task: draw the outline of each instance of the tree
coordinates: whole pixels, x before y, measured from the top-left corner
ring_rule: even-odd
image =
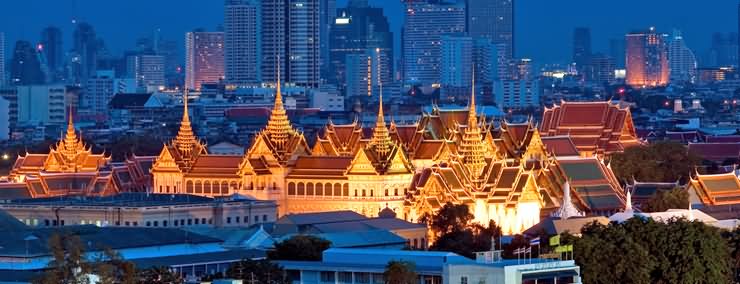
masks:
[[[689,152],[685,146],[676,142],[665,141],[655,143],[645,146],[639,146],[627,148],[624,152],[612,155],[610,164],[616,176],[623,182],[632,182],[634,179],[638,181],[671,182],[680,181],[684,183],[689,179],[688,174],[693,171],[696,165],[700,162],[700,158],[694,154]]]
[[[384,274],[385,284],[413,284],[418,283],[418,276],[415,270],[415,264],[410,262],[402,261],[391,261],[387,264],[383,276]]]
[[[167,267],[163,267],[153,267],[139,271],[137,276],[138,280],[138,283],[163,284],[179,284],[184,283],[184,279],[178,274],[172,271]]]
[[[663,212],[669,209],[675,209],[688,208],[689,204],[689,195],[687,189],[676,188],[672,190],[658,190],[655,196],[654,196],[641,205],[640,209],[644,212]]]
[[[327,249],[331,246],[331,242],[324,239],[308,235],[297,235],[276,244],[275,245],[275,249],[268,252],[268,258],[272,260],[293,260],[316,261],[320,261],[322,258],[323,251]]]
[[[665,223],[655,221],[651,219],[633,218],[623,223],[613,223],[606,225],[595,223],[582,229],[582,237],[574,240],[574,257],[576,262],[582,269],[583,283],[731,283],[731,258],[727,241],[723,239],[718,229],[697,221],[690,221],[683,219],[672,219]]]
[[[489,250],[492,244],[491,239],[501,237],[501,229],[493,221],[489,221],[488,227],[473,222],[474,215],[469,212],[467,205],[455,205],[451,203],[447,203],[433,216],[428,215],[422,216],[421,220],[429,225],[435,238],[434,243],[430,248],[432,250],[453,252],[470,258],[474,257],[475,252]]]
[[[286,284],[290,282],[285,271],[278,265],[273,263],[266,259],[256,261],[250,259],[246,259],[241,261],[234,263],[227,269],[226,274],[228,278],[244,280],[245,283],[253,283],[253,281],[257,281],[258,283],[277,284]]]
[[[107,247],[95,262],[91,266],[92,272],[99,277],[99,283],[104,284],[112,284],[116,283],[127,284],[132,284],[136,283],[136,269],[134,263],[123,259],[119,253]]]
[[[47,266],[47,272],[36,283],[51,284],[63,283],[68,284],[81,284],[88,283],[88,274],[91,270],[89,265],[84,258],[84,249],[82,243],[77,235],[65,233],[59,234],[55,233],[48,239],[48,247],[52,255],[52,259]]]

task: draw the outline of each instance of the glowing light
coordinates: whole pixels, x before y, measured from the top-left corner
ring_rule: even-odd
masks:
[[[348,24],[350,23],[350,19],[348,18],[336,18],[335,20],[335,24],[341,25]]]
[[[9,159],[9,155],[6,153],[5,152],[2,156],[3,161],[4,160],[8,160]]]

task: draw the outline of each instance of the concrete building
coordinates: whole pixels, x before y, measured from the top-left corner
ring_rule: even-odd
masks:
[[[5,65],[5,60],[6,62],[5,55],[5,38],[4,33],[0,32],[0,87],[5,85],[6,80]]]
[[[377,99],[381,84],[386,84],[391,79],[383,76],[390,76],[382,67],[391,65],[390,58],[385,57],[388,53],[380,53],[372,49],[367,49],[364,53],[348,54],[345,57],[345,76],[346,84],[345,95],[347,99],[352,100],[359,97],[373,97]]]
[[[494,43],[503,44],[505,52],[507,58],[513,58],[514,52],[514,0],[503,0],[499,1],[483,0],[467,0],[466,5],[467,31],[470,36],[475,37],[482,37],[491,39]]]
[[[310,108],[317,108],[323,111],[344,111],[344,98],[338,90],[312,89],[310,92]]]
[[[185,86],[190,89],[196,90],[200,90],[202,83],[217,83],[224,79],[225,73],[224,32],[211,32],[195,31],[186,34],[186,75]],[[235,62],[231,62],[233,69],[239,69],[234,66]]]
[[[64,78],[64,54],[62,42],[63,36],[61,29],[53,26],[50,26],[42,30],[41,37],[41,41],[39,46],[44,56],[48,70],[47,79],[50,82],[58,82]]]
[[[305,87],[318,87],[320,79],[320,0],[299,0],[295,1],[273,0],[261,1],[262,62],[261,66],[263,82],[277,82],[278,74],[278,61],[279,63],[283,81]]]
[[[174,227],[245,227],[255,224],[274,222],[277,217],[277,207],[275,201],[261,201],[239,196],[224,197],[219,199],[183,194],[166,194],[122,193],[117,195],[102,197],[88,197],[81,199],[74,196],[15,200],[0,205],[0,209],[4,210],[29,226],[47,227],[83,225],[94,225],[100,227],[157,227],[161,228]]]
[[[443,284],[462,283],[500,283],[505,284],[528,283],[581,283],[580,268],[573,260],[548,260],[542,259],[504,260],[500,259],[500,251],[484,252],[478,253],[477,259],[473,260],[450,252],[411,251],[375,249],[347,249],[331,248],[323,252],[322,261],[277,261],[292,277],[293,283],[301,284],[326,283],[384,283],[383,273],[389,261],[407,261],[415,264],[419,283]]]
[[[634,32],[626,34],[626,83],[631,86],[639,88],[663,86],[668,85],[670,70],[668,56],[668,50],[666,40],[666,35],[657,33],[654,26],[645,31]]]
[[[442,87],[465,87],[471,85],[473,68],[477,66],[473,60],[474,58],[473,38],[467,36],[457,35],[446,35],[441,37],[441,66],[440,70]]]
[[[115,78],[114,73],[111,69],[106,71],[98,71],[95,76],[93,76],[87,79],[80,106],[78,110],[79,114],[84,114],[88,117],[95,117],[95,120],[106,121],[108,117],[109,108],[108,106],[111,99],[115,94],[117,90],[115,84]]]
[[[494,83],[494,87],[495,101],[500,108],[515,108],[538,107],[540,104],[540,99],[539,80],[499,80]]]
[[[60,127],[66,124],[67,100],[65,100],[66,88],[64,85],[33,85],[31,86],[19,86],[17,89],[17,102],[18,110],[17,123],[24,125],[51,125]]]
[[[668,45],[668,57],[670,69],[670,83],[693,83],[697,82],[697,69],[698,65],[697,60],[694,54],[685,43],[681,33],[679,30],[674,30],[673,35]]]
[[[131,76],[136,79],[137,85],[141,88],[152,88],[157,89],[165,86],[165,60],[164,56],[158,55],[149,55],[146,54],[142,55],[135,55],[127,57],[127,73],[134,76]]]
[[[582,73],[587,73],[590,62],[591,52],[591,40],[590,29],[586,27],[579,27],[574,29],[573,38],[573,47],[572,62],[576,64],[576,68]]]
[[[406,14],[402,37],[403,75],[404,81],[408,83],[431,84],[440,84],[441,40],[442,35],[462,33],[465,31],[466,17],[464,4],[436,3],[421,1],[406,1]]]
[[[1,96],[0,97],[0,141],[8,140],[10,132],[10,101]]]
[[[616,68],[614,60],[610,57],[600,53],[596,53],[591,55],[590,62],[588,69],[589,77],[589,81],[599,84],[612,84],[615,80],[615,70]]]
[[[261,52],[260,23],[260,7],[258,2],[250,0],[227,0],[225,3],[225,9],[224,20],[225,30],[222,37],[223,51],[222,56],[225,70],[222,76],[225,76],[227,82],[231,84],[240,85],[256,83],[260,81]]]

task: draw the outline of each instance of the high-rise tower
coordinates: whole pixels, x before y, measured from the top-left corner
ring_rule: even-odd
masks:
[[[186,77],[185,84],[188,89],[200,89],[201,85],[205,83],[216,83],[224,79],[224,32],[211,32],[195,31],[186,34]]]
[[[513,58],[514,52],[514,0],[466,0],[467,30],[470,37],[483,37],[491,39],[496,44],[503,44],[506,48],[506,54],[508,58]]]
[[[648,87],[663,86],[667,84],[669,79],[669,72],[668,53],[666,41],[666,35],[657,33],[654,27],[645,31],[633,32],[626,35],[626,83],[634,87]]]
[[[225,29],[223,37],[224,49],[223,47],[226,83],[240,85],[260,82],[260,67],[261,63],[260,42],[260,7],[258,2],[250,0],[225,0],[225,13],[224,17]]]

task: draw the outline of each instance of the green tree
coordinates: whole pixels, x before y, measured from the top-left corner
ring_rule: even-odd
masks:
[[[616,176],[623,182],[630,182],[634,179],[638,181],[669,182],[674,182],[678,180],[685,183],[688,179],[688,174],[693,171],[696,165],[700,162],[700,158],[694,154],[689,152],[684,145],[675,142],[665,141],[643,146],[630,147],[623,152],[612,155],[610,164]]]
[[[684,219],[674,219],[664,223],[649,219],[633,218],[621,224],[615,223],[604,225],[595,223],[582,229],[582,237],[574,240],[574,259],[582,269],[583,283],[731,283],[731,258],[727,242],[717,229],[696,221],[688,221]]]
[[[676,188],[672,190],[659,190],[656,195],[651,198],[641,205],[640,209],[645,212],[663,212],[669,209],[677,209],[688,208],[689,204],[689,198],[688,189]]]
[[[179,284],[184,283],[184,279],[178,274],[172,271],[167,267],[159,266],[161,267],[152,267],[147,269],[139,270],[137,274],[138,282],[136,283],[161,284]]]
[[[94,263],[91,266],[92,273],[99,277],[99,283],[104,284],[112,284],[116,283],[127,284],[132,284],[136,283],[136,269],[134,263],[123,259],[118,252],[109,248],[105,248]]]
[[[434,244],[429,248],[432,250],[453,252],[470,258],[474,258],[474,253],[478,251],[485,251],[491,249],[491,238],[498,238],[501,234],[501,229],[492,220],[486,226],[473,222],[474,216],[468,209],[467,205],[455,205],[451,203],[447,203],[433,216],[426,215],[421,218],[422,222],[426,222],[429,226],[434,236]]]
[[[402,261],[391,261],[387,264],[383,276],[384,274],[385,284],[413,284],[418,283],[418,276],[415,270],[415,264],[410,262]]]
[[[278,265],[266,259],[258,260],[245,259],[241,261],[234,263],[227,269],[226,274],[228,278],[244,280],[245,283],[254,283],[251,281],[257,281],[257,283],[280,284],[286,284],[290,282],[285,271]]]
[[[272,260],[293,260],[316,261],[320,261],[322,258],[323,251],[327,249],[331,246],[331,242],[318,237],[307,235],[296,235],[276,244],[274,250],[268,252],[268,258]]]
[[[88,283],[88,273],[91,271],[90,266],[84,258],[84,248],[80,239],[77,235],[65,233],[53,234],[48,241],[48,247],[52,255],[52,259],[48,264],[46,273],[36,282],[46,284],[55,284],[59,283],[70,284],[81,284]]]

